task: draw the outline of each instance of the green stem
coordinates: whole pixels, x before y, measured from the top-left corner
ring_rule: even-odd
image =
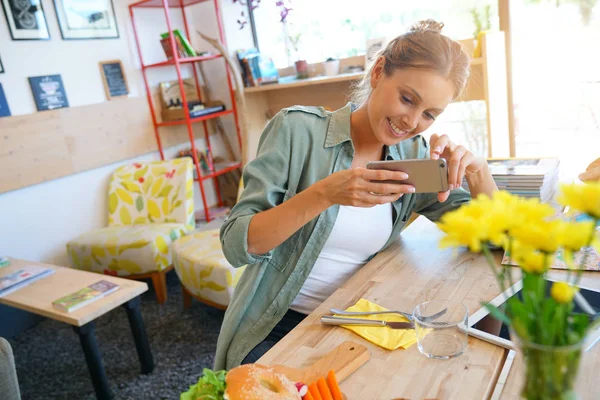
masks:
[[[508,278],[510,287],[512,288],[514,283],[513,284],[512,273],[512,265],[508,271]],[[511,260],[514,256],[512,252],[513,248],[512,247],[513,241],[512,237],[509,237],[509,254],[511,258]],[[513,287],[512,291],[511,296],[512,298],[515,294],[515,289]],[[506,270],[509,267],[505,267]]]
[[[505,291],[504,274],[499,272],[496,267],[495,260],[489,248],[487,243],[482,243],[482,249],[487,261],[493,272],[500,286],[502,293]],[[509,307],[508,302],[506,302],[507,310]]]
[[[596,234],[596,226],[599,220],[600,219],[594,218],[593,220],[593,224],[591,232],[586,245],[584,248],[584,254],[575,278],[574,286],[578,286],[584,269],[585,264],[587,260],[589,252],[587,248],[590,247],[593,241]]]

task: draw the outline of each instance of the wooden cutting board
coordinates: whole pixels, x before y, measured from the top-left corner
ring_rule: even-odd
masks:
[[[334,370],[338,382],[341,382],[367,362],[370,357],[370,353],[366,347],[357,343],[350,341],[345,341],[312,364],[302,368],[294,368],[281,365],[272,366],[276,371],[285,375],[294,382],[301,382],[308,384],[315,382],[319,377],[325,377],[330,370]]]

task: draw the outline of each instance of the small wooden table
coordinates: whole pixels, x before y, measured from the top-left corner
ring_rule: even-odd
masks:
[[[143,374],[151,373],[155,367],[152,355],[140,310],[140,302],[139,295],[149,289],[146,283],[53,265],[10,258],[10,265],[0,271],[14,271],[25,266],[32,265],[51,268],[55,270],[54,274],[43,278],[0,298],[0,303],[27,311],[72,325],[75,331],[79,335],[97,398],[101,400],[111,399],[115,396],[110,389],[105,369],[96,340],[94,320],[119,306],[123,305],[127,313]],[[119,285],[119,290],[81,308],[70,313],[59,311],[52,306],[52,301],[83,288],[100,280],[106,280]]]
[[[468,347],[463,354],[450,360],[436,360],[427,358],[419,352],[416,344],[405,350],[388,351],[372,344],[344,328],[320,325],[320,316],[330,313],[330,308],[346,308],[362,297],[387,308],[411,312],[418,303],[434,299],[447,299],[464,302],[471,315],[481,307],[481,302],[490,301],[501,292],[484,256],[463,251],[456,252],[452,249],[441,250],[438,244],[442,234],[435,225],[423,217],[419,218],[404,231],[396,244],[373,259],[257,362],[263,364],[302,368],[348,339],[369,347],[371,358],[367,363],[340,384],[348,399],[487,399],[491,397],[505,399],[518,398],[523,370],[522,361],[517,356],[504,387],[498,379],[508,353],[505,349],[469,336]],[[596,399],[597,395],[594,383],[595,373],[600,365],[600,346],[596,346],[583,357],[577,390],[583,399]],[[583,285],[600,288],[600,273],[584,273]],[[561,277],[562,271],[554,271],[550,274],[555,278]]]

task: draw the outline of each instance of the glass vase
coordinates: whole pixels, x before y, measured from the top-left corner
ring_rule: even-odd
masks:
[[[523,357],[525,377],[521,393],[521,399],[532,400],[575,400],[579,399],[575,389],[582,353],[583,341],[573,345],[563,346],[551,346],[541,345],[519,339],[515,340]],[[514,339],[517,335],[512,335]]]

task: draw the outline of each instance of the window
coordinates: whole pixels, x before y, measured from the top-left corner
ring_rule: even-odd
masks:
[[[595,1],[580,0],[567,2],[567,1],[518,2],[512,7],[513,53],[513,76],[514,88],[516,157],[546,156],[561,156],[561,176],[573,179],[593,160],[600,157],[600,38],[600,5],[594,5]]]
[[[473,10],[483,17],[487,3],[491,14],[490,18],[493,27],[497,26],[497,4],[493,1],[485,2],[473,0],[426,0],[418,2],[391,0],[294,0],[291,4],[292,10],[289,15],[287,24],[280,23],[279,11],[274,0],[263,0],[254,12],[255,27],[260,50],[272,57],[277,68],[286,68],[298,59],[305,59],[310,63],[320,62],[329,57],[342,58],[364,54],[367,39],[382,37],[392,38],[404,32],[414,23],[420,20],[431,18],[445,23],[444,33],[455,39],[473,37],[475,28]],[[294,38],[299,36],[298,53],[294,50],[289,38]]]
[[[471,0],[425,0],[421,2],[413,2],[394,0],[293,0],[286,25],[280,22],[279,11],[274,0],[268,1],[263,0],[254,12],[255,27],[260,51],[271,56],[277,68],[284,68],[292,65],[297,59],[305,59],[310,63],[322,62],[329,57],[342,58],[364,54],[367,39],[385,37],[390,39],[406,31],[413,23],[426,19],[434,19],[445,23],[443,33],[454,39],[472,38],[476,29],[474,14],[485,20],[483,28],[489,23],[491,28],[498,28],[497,3],[493,1],[486,2]],[[448,134],[455,142],[463,145],[476,154],[483,156],[487,155],[486,109],[483,100],[450,104],[431,129],[423,133],[428,138],[433,133]],[[298,52],[294,50],[289,38],[299,35]],[[486,7],[489,14],[486,19]]]

